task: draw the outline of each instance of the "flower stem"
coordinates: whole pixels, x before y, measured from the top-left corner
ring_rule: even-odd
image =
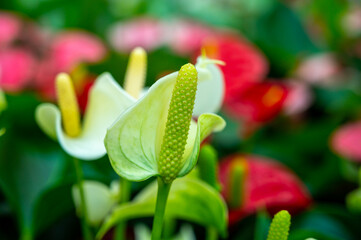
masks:
[[[168,197],[172,182],[168,183],[166,183],[160,178],[158,178],[158,188],[156,206],[155,210],[155,214],[153,222],[153,227],[152,231],[151,240],[161,240],[162,229],[163,225],[164,217],[165,210]]]
[[[85,198],[85,196],[83,184],[83,172],[78,158],[73,158],[74,165],[77,179],[77,183],[80,195],[81,207],[81,221],[83,236],[85,240],[91,240],[93,239],[90,227],[89,228],[88,213]]]
[[[119,181],[120,194],[119,203],[123,203],[128,202],[130,197],[130,193],[131,185],[129,181],[123,178],[120,178]],[[119,223],[116,228],[115,231],[114,239],[117,240],[126,240],[126,223],[127,222],[123,221]]]
[[[212,227],[208,227],[207,230],[206,239],[209,240],[217,240],[218,238],[218,234],[216,229]]]

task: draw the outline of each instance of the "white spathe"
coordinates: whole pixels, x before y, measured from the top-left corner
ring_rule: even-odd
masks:
[[[57,139],[64,151],[74,157],[84,160],[94,160],[106,155],[106,150],[103,143],[106,133],[108,127],[112,125],[119,115],[135,102],[136,100],[123,90],[116,82],[109,73],[104,73],[97,78],[97,79],[89,94],[89,102],[84,117],[82,130],[79,136],[73,138],[68,136],[63,130],[62,125],[62,120],[60,111],[57,106],[47,103],[41,104],[36,110],[36,119],[41,129],[53,139]]]

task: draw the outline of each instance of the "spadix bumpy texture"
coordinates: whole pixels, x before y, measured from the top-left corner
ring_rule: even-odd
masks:
[[[268,235],[267,240],[287,240],[288,238],[289,230],[291,222],[291,217],[287,210],[283,210],[279,212],[278,212],[274,217],[271,224]]]
[[[158,163],[159,172],[165,182],[170,182],[175,179],[181,167],[181,160],[184,153],[185,147],[187,141],[192,115],[197,87],[197,72],[195,68],[192,64],[185,64],[180,70],[172,94],[171,101],[169,107],[167,121],[159,158]]]
[[[65,73],[60,73],[56,78],[56,88],[58,103],[61,112],[63,123],[64,130],[66,134],[70,137],[76,137],[80,134],[81,130],[80,115],[79,109],[72,81],[69,75]]]

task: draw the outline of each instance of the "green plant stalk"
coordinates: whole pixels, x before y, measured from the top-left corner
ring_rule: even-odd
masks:
[[[173,235],[175,231],[176,225],[176,219],[172,218],[173,217],[169,217],[164,219],[165,223],[164,225],[163,238],[165,240],[171,240]]]
[[[155,212],[152,231],[151,240],[161,240],[162,231],[163,227],[164,217],[166,206],[167,201],[172,182],[168,183],[165,183],[162,178],[158,177],[158,188],[156,204]]]
[[[77,179],[77,183],[80,195],[81,207],[81,221],[83,236],[85,240],[91,240],[93,239],[88,219],[88,213],[85,198],[85,196],[83,184],[83,172],[80,163],[79,159],[75,158],[73,158],[74,165]]]
[[[33,240],[33,236],[32,232],[30,228],[28,228],[24,229],[21,233],[20,240]]]
[[[129,201],[130,197],[130,195],[131,183],[127,180],[123,178],[120,178],[119,181],[119,188],[120,194],[119,203],[124,203]],[[114,239],[117,240],[126,240],[126,223],[127,222],[123,221],[119,223],[116,228],[115,231]]]
[[[209,240],[217,240],[218,238],[218,233],[216,229],[212,227],[208,227],[207,230],[206,235],[206,239]]]

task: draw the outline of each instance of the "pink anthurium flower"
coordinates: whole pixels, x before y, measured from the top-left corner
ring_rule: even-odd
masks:
[[[306,83],[300,81],[294,80],[289,80],[285,83],[289,90],[288,94],[285,101],[283,111],[286,115],[296,115],[303,112],[311,105],[313,98],[312,93],[309,87]]]
[[[117,51],[122,52],[129,52],[136,47],[141,47],[148,51],[150,51],[158,47],[164,43],[164,34],[163,23],[157,20],[152,18],[148,18],[144,17],[129,21],[119,23],[115,25],[110,29],[109,36],[109,40],[111,44]]]
[[[34,68],[36,63],[36,61],[32,55],[28,51],[18,48],[17,49],[8,49],[0,52],[0,87],[6,92],[16,92],[20,91],[25,88],[31,79],[33,75]]]
[[[223,187],[222,194],[228,203],[230,203],[232,194],[229,190],[239,188],[244,190],[240,193],[244,197],[235,196],[241,200],[239,206],[229,209],[229,221],[231,225],[235,223],[248,215],[253,214],[259,210],[265,209],[272,213],[282,210],[287,210],[293,213],[303,210],[311,205],[311,198],[306,188],[293,172],[281,164],[273,160],[258,156],[237,154],[228,157],[222,160],[219,167],[219,178]],[[232,179],[229,177],[234,175],[232,172],[236,165],[237,161],[241,161],[246,170],[244,172],[243,182],[237,182],[232,186]]]
[[[21,25],[21,21],[14,15],[7,12],[0,11],[0,47],[1,47],[5,46],[13,41],[18,35],[20,31]]]
[[[186,55],[192,54],[202,48],[203,44],[209,39],[214,38],[216,34],[215,30],[205,25],[193,21],[182,19],[176,19],[165,24],[165,32],[167,43],[171,49],[177,53],[177,54]]]
[[[335,131],[331,140],[331,145],[335,152],[347,158],[352,161],[361,162],[361,149],[360,145],[361,129],[361,122],[360,121],[352,123],[349,123],[341,127]]]
[[[64,32],[57,35],[51,44],[49,52],[44,58],[39,65],[36,77],[36,85],[42,96],[49,99],[53,99],[55,96],[54,80],[56,75],[60,72],[72,73],[81,63],[95,63],[100,61],[105,57],[106,51],[104,44],[95,36],[89,33],[78,31],[72,31],[70,32]]]

